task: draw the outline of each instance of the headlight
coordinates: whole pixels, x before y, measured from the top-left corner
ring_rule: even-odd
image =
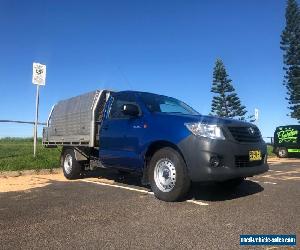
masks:
[[[197,136],[206,137],[212,139],[219,139],[224,140],[225,138],[222,131],[220,127],[216,125],[211,125],[199,123],[185,123],[185,125],[193,134]]]

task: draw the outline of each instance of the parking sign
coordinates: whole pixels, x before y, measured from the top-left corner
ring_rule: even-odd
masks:
[[[38,85],[45,85],[46,75],[46,65],[45,65],[38,63],[33,63],[33,68],[32,83]]]

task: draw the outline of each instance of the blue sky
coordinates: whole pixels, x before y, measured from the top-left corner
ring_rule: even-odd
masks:
[[[255,107],[259,108],[260,114],[259,126],[264,136],[272,136],[276,126],[286,124],[297,124],[295,120],[287,117],[288,109],[283,85],[282,52],[279,47],[281,32],[284,26],[285,1],[275,0],[254,0],[242,1],[236,0],[170,1],[147,0],[71,1],[44,0],[40,1],[0,0],[0,85],[1,89],[0,108],[0,119],[34,120],[35,112],[35,87],[31,82],[33,61],[47,64],[47,85],[40,90],[40,121],[45,121],[52,105],[59,100],[96,89],[107,88],[118,90],[143,90],[173,96],[186,102],[203,114],[209,114],[212,96],[210,92],[214,62],[218,57],[224,61],[227,71],[242,102],[247,108],[249,113],[253,113]],[[0,136],[32,136],[32,126],[29,125],[0,124]]]

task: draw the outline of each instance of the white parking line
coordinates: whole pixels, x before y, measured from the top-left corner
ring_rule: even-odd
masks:
[[[80,180],[83,182],[91,183],[99,185],[106,186],[114,187],[127,190],[143,193],[150,194],[150,195],[154,195],[154,193],[150,191],[139,189],[129,187],[113,184],[105,183],[96,181],[86,180]],[[210,204],[202,202],[201,201],[191,200],[186,200],[186,202],[193,203],[198,205],[205,206],[206,206]]]
[[[281,165],[283,163],[279,162],[271,162],[268,164],[273,165]]]
[[[270,184],[275,185],[278,184],[274,182],[262,181],[251,180],[252,182],[259,183]]]
[[[266,181],[262,183],[275,185],[278,183],[272,182],[271,182]]]
[[[200,202],[202,201],[190,200],[186,200],[186,202],[193,203],[198,205],[205,206],[210,205],[208,203]]]
[[[84,182],[93,183],[98,185],[107,186],[115,187],[117,188],[124,189],[128,190],[133,191],[144,193],[151,194],[149,193],[153,193],[146,190],[139,189],[123,186],[114,184],[110,184],[101,182],[86,180],[80,180]]]

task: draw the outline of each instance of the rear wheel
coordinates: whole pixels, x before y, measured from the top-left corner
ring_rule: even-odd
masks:
[[[286,148],[279,148],[278,151],[278,157],[280,158],[284,158],[288,157],[288,152]]]
[[[75,154],[73,149],[67,149],[63,151],[61,159],[61,165],[63,170],[64,176],[68,179],[75,179],[79,178],[82,171],[81,166],[77,161],[75,157]]]
[[[166,201],[176,201],[182,199],[187,193],[190,187],[190,180],[188,176],[186,164],[180,154],[175,150],[171,148],[167,147],[161,149],[154,153],[150,161],[149,170],[149,178],[151,187],[154,194],[158,199]]]

